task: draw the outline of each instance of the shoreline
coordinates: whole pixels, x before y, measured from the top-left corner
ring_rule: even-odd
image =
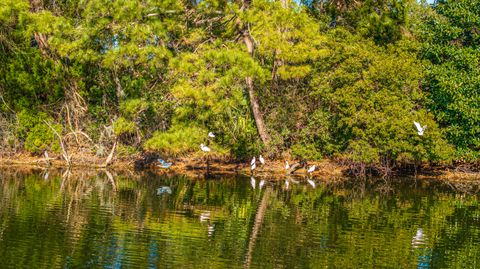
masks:
[[[249,162],[235,162],[224,160],[216,159],[209,161],[209,169],[207,172],[207,165],[203,158],[188,157],[172,160],[173,164],[169,169],[165,169],[159,168],[153,163],[144,164],[141,168],[136,167],[136,162],[143,161],[138,155],[128,159],[124,158],[116,158],[108,166],[104,166],[104,159],[93,156],[84,156],[80,157],[76,156],[73,163],[70,167],[73,170],[81,169],[104,170],[109,169],[128,172],[145,171],[161,174],[183,174],[195,177],[205,175],[240,174],[247,176],[252,175],[249,167]],[[480,181],[480,172],[476,171],[462,171],[446,165],[440,166],[425,166],[416,175],[410,174],[395,174],[391,176],[395,178],[402,177],[415,177],[419,179],[430,179],[434,178],[449,181]],[[0,167],[21,168],[19,167],[46,169],[56,169],[69,168],[59,155],[48,159],[20,153],[10,156],[0,156]],[[347,173],[350,167],[346,165],[327,159],[317,161],[309,161],[308,165],[316,165],[317,169],[313,172],[312,177],[324,180],[335,179],[346,177],[355,178],[355,176]],[[301,169],[294,173],[289,175],[285,174],[284,161],[272,160],[267,160],[266,165],[258,165],[253,175],[260,178],[284,178],[287,176],[298,177],[307,176],[305,169]]]

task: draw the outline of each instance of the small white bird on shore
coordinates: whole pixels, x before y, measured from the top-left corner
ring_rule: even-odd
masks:
[[[414,120],[414,125],[416,126],[418,133],[418,135],[423,136],[424,134],[424,132],[427,127],[425,124],[425,126],[421,126],[421,124],[415,121]]]
[[[314,165],[310,167],[307,171],[310,175],[311,174],[315,171],[316,167],[315,165]]]
[[[206,152],[210,152],[211,150],[209,147],[204,145],[205,144],[200,144],[200,147],[202,151]]]
[[[215,134],[213,132],[209,132],[208,135],[208,137],[213,138],[215,137]]]
[[[263,166],[265,163],[265,161],[263,157],[262,156],[261,154],[259,157],[260,164],[261,163]]]
[[[290,169],[290,165],[289,165],[288,161],[285,161],[285,169],[288,170]]]
[[[253,166],[256,162],[256,157],[253,157],[251,161],[251,166]]]
[[[256,163],[255,162],[251,165],[251,168],[250,166],[252,173],[254,169],[255,171],[256,167]]]

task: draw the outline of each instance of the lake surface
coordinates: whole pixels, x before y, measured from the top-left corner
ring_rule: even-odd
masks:
[[[56,173],[43,171],[27,174],[11,171],[0,171],[0,268],[326,268],[480,268],[480,208],[476,191],[467,188],[469,193],[457,186],[432,180],[417,181],[406,179],[372,182],[358,179],[332,182],[314,180],[315,188],[303,178],[289,179],[287,188],[285,180],[271,181],[238,176],[218,176],[211,179],[145,174],[117,175],[113,172],[96,172],[86,175],[61,171]]]

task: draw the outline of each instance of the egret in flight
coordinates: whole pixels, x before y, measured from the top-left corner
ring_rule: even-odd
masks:
[[[418,133],[418,135],[423,136],[425,130],[427,126],[425,125],[426,126],[421,126],[421,124],[415,121],[414,120],[414,125],[416,126]]]

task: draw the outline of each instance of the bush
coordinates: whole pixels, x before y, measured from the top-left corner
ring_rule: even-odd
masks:
[[[184,154],[189,152],[198,151],[200,143],[204,142],[207,136],[207,132],[197,127],[183,126],[175,126],[168,131],[164,132],[158,131],[154,133],[153,137],[144,143],[144,148],[148,150],[157,151],[167,154],[176,156]]]
[[[18,127],[16,131],[18,137],[24,141],[24,148],[29,152],[39,154],[45,150],[49,149],[55,152],[60,152],[60,145],[58,139],[52,130],[45,122],[49,122],[53,121],[44,112],[31,112],[23,109],[21,112],[17,114],[18,123]],[[52,127],[59,133],[63,132],[60,124],[52,124]]]

